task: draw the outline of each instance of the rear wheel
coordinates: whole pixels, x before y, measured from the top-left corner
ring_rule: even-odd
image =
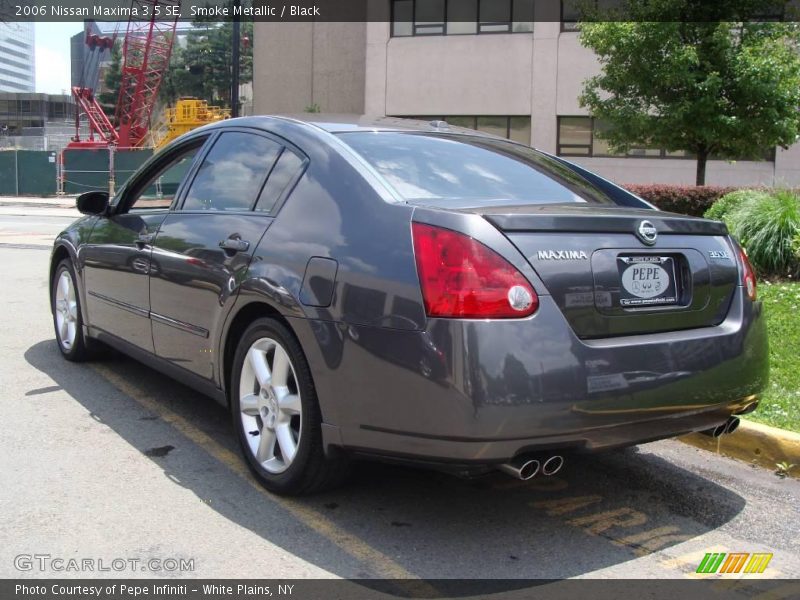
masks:
[[[326,457],[323,451],[321,432],[321,416],[309,368],[298,342],[284,325],[274,319],[262,318],[251,324],[240,339],[234,359],[231,383],[233,421],[246,462],[262,484],[272,492],[290,495],[308,493],[330,488],[342,481],[346,473],[346,460],[342,457]]]
[[[51,306],[57,343],[62,355],[68,360],[77,362],[87,360],[90,356],[85,337],[83,333],[80,303],[73,266],[70,260],[66,259],[61,261],[55,271],[52,287]]]

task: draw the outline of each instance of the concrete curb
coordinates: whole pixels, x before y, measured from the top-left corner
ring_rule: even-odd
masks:
[[[800,434],[742,419],[740,426],[734,433],[714,438],[697,433],[689,434],[678,439],[683,442],[699,448],[748,462],[775,471],[778,463],[795,464],[788,474],[793,477],[800,478]]]

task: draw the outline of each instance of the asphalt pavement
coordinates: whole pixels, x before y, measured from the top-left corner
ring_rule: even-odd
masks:
[[[369,463],[358,465],[349,483],[339,490],[301,499],[284,499],[267,493],[252,479],[240,459],[226,409],[131,359],[111,353],[95,363],[74,364],[63,361],[56,346],[48,303],[47,280],[50,241],[75,215],[70,207],[0,201],[0,344],[2,348],[0,414],[5,429],[0,439],[0,577],[186,576],[215,578],[372,577],[403,578],[672,578],[721,577],[694,573],[708,552],[773,553],[765,573],[746,577],[796,578],[800,570],[800,482],[670,440],[595,456],[572,457],[558,476],[519,482],[499,473],[468,481],[440,473]],[[57,570],[58,559],[83,561],[78,571]],[[102,572],[115,559],[127,560],[123,569]]]

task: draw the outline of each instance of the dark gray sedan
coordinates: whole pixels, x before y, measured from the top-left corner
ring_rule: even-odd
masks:
[[[521,479],[558,472],[566,455],[624,446],[696,431],[717,435],[734,430],[738,415],[754,409],[767,380],[767,338],[752,268],[722,223],[661,212],[639,198],[576,165],[512,142],[435,122],[340,120],[305,121],[283,117],[248,117],[203,127],[175,141],[141,168],[112,199],[93,191],[77,199],[84,216],[56,238],[51,265],[51,300],[58,346],[67,360],[84,360],[105,342],[229,406],[246,461],[266,487],[278,493],[305,493],[331,486],[344,476],[349,459],[361,456],[414,463],[471,475],[499,468]]]

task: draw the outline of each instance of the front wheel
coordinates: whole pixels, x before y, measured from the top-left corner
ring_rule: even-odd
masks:
[[[251,324],[240,339],[234,359],[231,381],[231,399],[234,426],[245,458],[250,468],[264,486],[275,493],[293,495],[315,492],[332,487],[340,482],[346,474],[346,460],[342,457],[326,457],[323,451],[321,431],[321,415],[311,374],[299,343],[283,324],[273,319],[263,318]]]
[[[89,353],[83,331],[80,301],[77,290],[74,269],[70,261],[66,259],[61,261],[55,271],[52,287],[51,306],[57,343],[62,355],[68,360],[77,362],[89,359]]]

